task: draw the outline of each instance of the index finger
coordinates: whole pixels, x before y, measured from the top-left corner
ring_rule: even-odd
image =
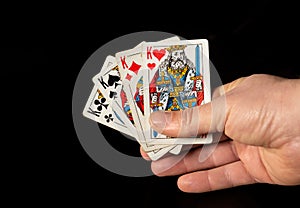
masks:
[[[143,149],[141,145],[140,147],[140,153],[143,158],[148,161],[150,161],[151,160],[149,156],[147,154]]]

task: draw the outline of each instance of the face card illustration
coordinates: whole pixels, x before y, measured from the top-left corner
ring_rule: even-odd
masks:
[[[180,151],[181,147],[176,147],[176,148],[172,145],[149,145],[145,143],[143,131],[141,125],[141,120],[135,120],[135,124],[137,136],[137,140],[143,149],[143,150],[147,152],[148,156],[154,161],[162,157],[167,153],[173,150],[177,155],[179,151]],[[131,90],[129,83],[125,79],[124,84],[124,90],[125,90],[128,97],[129,104],[132,110],[132,114],[134,117],[138,117],[137,112],[139,111],[135,108],[138,108],[135,101],[132,97],[133,97],[133,93]],[[116,103],[113,104],[116,105]]]
[[[144,71],[142,68],[142,45],[146,42],[141,42],[138,46],[134,48],[117,54],[116,57],[122,57],[122,65],[118,67],[128,66],[127,73],[123,81],[124,85],[128,85],[127,90],[125,90],[126,94],[129,99],[133,99],[134,101],[130,107],[132,110],[132,114],[138,131],[139,139],[141,143],[145,143],[144,148],[145,152],[155,148],[155,149],[164,147],[167,145],[147,145],[144,134],[145,130],[145,125],[146,121],[144,117],[144,96],[143,81]],[[160,41],[161,42],[180,40],[178,37],[173,37],[168,39]]]
[[[135,84],[131,84],[131,86],[135,86],[139,85],[142,86],[142,78],[141,73],[142,75],[141,68],[142,64],[141,51],[141,46],[143,42],[136,46],[135,48],[120,52],[116,53],[116,56],[117,64],[120,70],[119,70],[123,81],[127,80],[127,82],[130,82]],[[143,111],[143,99],[141,95],[141,101],[140,99],[139,105],[142,111]],[[139,87],[138,90],[140,89]]]
[[[141,44],[139,44],[139,45],[132,49],[116,53],[116,56],[117,64],[120,70],[120,74],[122,74],[123,92],[124,92],[122,97],[124,102],[126,99],[126,103],[128,103],[128,100],[133,96],[137,97],[138,96],[140,108],[138,109],[131,109],[135,106],[126,106],[130,108],[130,109],[133,120],[134,125],[138,128],[143,128],[141,127],[140,126],[141,120],[143,116],[143,95],[144,94],[140,93],[137,95],[132,95],[128,88],[125,87],[125,84],[133,86],[133,85],[137,86],[138,82],[142,82],[142,80],[138,80],[137,76],[141,76]],[[138,140],[140,141],[144,140],[144,136],[142,134],[138,134],[139,136]],[[135,114],[131,111],[136,110],[140,111]],[[139,132],[142,132],[142,129],[139,129]],[[134,84],[130,84],[133,83],[134,81]],[[142,92],[142,89],[138,89],[141,90]]]
[[[94,85],[94,86],[90,94],[83,111],[83,115],[88,118],[92,120],[107,126],[111,128],[119,131],[130,136],[134,136],[133,132],[132,132],[127,128],[125,124],[119,116],[118,114],[113,111],[110,104],[107,99],[104,96],[97,85]]]
[[[144,134],[144,126],[145,122],[144,115],[144,106],[143,108],[144,103],[143,99],[144,95],[143,90],[143,72],[142,70],[138,70],[136,75],[131,76],[127,76],[123,82],[123,87],[131,112],[136,130],[137,135],[137,139],[142,146],[145,151],[150,151],[159,149],[167,146],[169,145],[148,145],[146,142]],[[136,48],[131,51],[133,57],[129,54],[128,53],[128,57],[136,63],[140,63],[141,55],[141,53],[138,48]]]
[[[204,104],[211,101],[210,79],[208,49],[208,41],[203,39],[189,41],[185,40],[178,41],[174,41],[170,43],[147,43],[143,44],[143,67],[147,69],[147,72],[145,76],[145,81],[149,83],[145,92],[145,101],[144,106],[146,119],[148,119],[151,113],[158,110],[169,111],[178,111]],[[212,135],[207,134],[198,136],[200,138],[170,138],[156,132],[149,127],[149,131],[146,134],[146,140],[153,144],[203,144],[212,142]]]
[[[116,61],[119,68],[119,72],[122,80],[127,80],[131,83],[130,86],[133,89],[135,89],[134,97],[141,112],[139,112],[139,116],[142,116],[144,111],[144,107],[143,92],[143,80],[142,63],[143,65],[142,58],[142,45],[146,42],[144,41],[132,49],[131,49],[116,53],[115,58],[116,56]],[[161,42],[176,41],[180,40],[179,37],[175,36],[157,42]]]

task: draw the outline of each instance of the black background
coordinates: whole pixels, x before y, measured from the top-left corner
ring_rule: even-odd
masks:
[[[36,205],[51,204],[55,205],[92,204],[97,206],[156,207],[260,207],[278,205],[291,205],[298,200],[299,186],[287,187],[264,184],[257,184],[200,194],[189,194],[179,191],[176,185],[177,176],[160,178],[154,176],[143,178],[133,178],[121,176],[107,171],[91,160],[80,145],[73,126],[71,109],[73,88],[79,71],[89,56],[104,44],[120,36],[135,32],[146,31],[161,31],[176,34],[187,39],[205,38],[209,40],[210,56],[224,84],[237,78],[257,73],[267,73],[292,78],[300,78],[299,57],[299,16],[296,5],[286,1],[265,1],[220,2],[215,1],[199,2],[197,6],[183,2],[179,4],[171,3],[163,9],[150,2],[151,5],[125,8],[118,3],[102,6],[90,5],[86,7],[81,5],[76,9],[71,5],[46,5],[32,11],[20,7],[2,16],[2,33],[3,81],[10,81],[1,89],[9,102],[4,111],[6,123],[13,126],[8,138],[9,146],[3,148],[8,162],[4,172],[7,173],[5,191],[11,204],[18,203]],[[106,134],[115,137],[113,146],[125,152],[139,156],[137,143],[123,141],[121,135],[104,126],[99,126]],[[176,7],[171,9],[171,5]]]

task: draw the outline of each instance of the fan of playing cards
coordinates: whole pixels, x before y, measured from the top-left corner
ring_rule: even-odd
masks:
[[[168,153],[173,154],[179,154],[185,144],[206,144],[212,142],[212,135],[209,134],[203,135],[198,138],[174,138],[159,133],[152,129],[149,122],[149,117],[152,112],[157,111],[177,111],[182,110],[203,104],[211,101],[210,76],[208,42],[206,39],[182,40],[176,36],[156,42],[142,42],[135,47],[115,54],[107,56],[99,73],[93,77],[94,86],[83,111],[83,115],[88,118],[119,131],[136,139],[152,160],[156,160]]]

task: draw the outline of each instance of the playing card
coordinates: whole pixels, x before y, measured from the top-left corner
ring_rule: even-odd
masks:
[[[116,61],[116,60],[114,56],[108,55],[110,56],[107,56],[103,65],[100,72],[96,75],[92,79],[95,84],[98,85],[99,89],[110,104],[113,100],[119,104],[114,107],[116,108],[120,108],[123,110],[117,109],[118,111],[117,115],[118,115],[120,120],[126,125],[126,127],[131,129],[131,132],[136,132],[132,130],[134,130],[133,119],[131,113],[130,108],[127,102],[127,98],[124,92],[121,77],[120,79],[119,68]],[[111,104],[112,110],[116,111],[112,105]]]
[[[123,74],[124,78],[123,83],[128,99],[134,99],[130,103],[134,106],[131,106],[133,118],[136,125],[136,128],[138,132],[138,139],[140,143],[144,143],[143,147],[145,151],[151,151],[151,150],[165,147],[167,145],[150,145],[146,143],[144,132],[144,126],[146,122],[144,115],[144,104],[143,81],[143,74],[144,72],[141,67],[142,65],[142,45],[146,42],[143,42],[134,48],[116,54],[116,58],[122,64],[118,67],[128,70]],[[177,36],[160,41],[161,42],[180,40]],[[170,153],[178,154],[178,148],[180,152],[180,147],[171,150]],[[127,86],[125,89],[125,85]]]
[[[149,145],[145,143],[144,129],[143,126],[145,122],[144,118],[143,85],[143,73],[141,69],[141,47],[135,47],[135,48],[124,51],[115,57],[119,57],[120,54],[122,54],[121,56],[126,58],[124,63],[129,66],[129,70],[125,73],[127,73],[125,77],[122,81],[125,93],[130,106],[131,112],[133,119],[137,132],[137,139],[140,143],[144,143],[143,148],[146,151],[152,151],[152,150],[167,146],[168,145],[160,145],[162,146],[154,145]]]
[[[141,52],[141,42],[139,45],[132,49],[116,53],[115,57],[116,57],[117,62],[120,69],[120,72],[122,72],[122,79],[123,83],[128,82],[129,84],[132,83],[131,85],[132,89],[142,90],[143,83],[142,76],[141,63],[142,65]],[[143,100],[140,100],[140,102],[139,106],[143,112]],[[143,95],[142,91],[140,94]]]
[[[118,66],[119,66],[119,71],[121,79],[123,80],[127,79],[130,80],[132,76],[135,76],[140,68],[141,67],[141,63],[136,63],[140,61],[136,60],[133,60],[139,58],[138,56],[142,55],[141,54],[141,47],[144,42],[144,41],[140,43],[132,49],[125,50],[120,52],[118,52],[115,54],[115,58]]]
[[[158,147],[154,145],[151,146],[147,145],[148,144],[144,142],[144,136],[140,121],[142,121],[140,119],[135,122],[136,131],[137,135],[137,140],[143,149],[145,151],[146,151],[151,160],[156,160],[160,158],[174,148],[174,146],[172,145],[163,145],[165,146],[158,149]],[[132,106],[132,113],[133,117],[137,117],[139,116],[137,114],[138,110],[134,108],[138,108],[134,99],[131,99],[132,96],[133,98],[132,92],[128,83],[129,82],[124,82],[124,89],[127,93],[129,95],[128,97],[129,105]]]
[[[114,56],[108,55],[99,73],[92,78],[95,85],[92,90],[83,111],[84,116],[127,135],[134,137],[152,160],[157,160],[168,153],[176,154],[180,153],[184,144],[206,144],[212,142],[212,135],[208,134],[187,138],[172,138],[154,131],[150,126],[149,117],[151,113],[158,110],[165,111],[175,111],[182,110],[204,104],[211,101],[210,76],[208,50],[208,43],[206,39],[188,40],[181,40],[176,36],[157,42],[142,42],[132,49],[118,52]]]
[[[160,43],[156,42],[148,42],[142,44],[143,69],[146,69],[144,79],[144,116],[147,121],[151,113],[158,110],[169,111],[173,111],[182,110],[204,104],[211,101],[210,76],[208,45],[208,41],[204,39],[198,39],[196,40],[183,40]],[[154,131],[146,121],[145,132],[147,143],[152,144],[204,144],[212,142],[212,135],[208,134],[193,138],[171,138]]]
[[[126,126],[124,122],[121,119],[118,114],[113,111],[110,104],[107,100],[107,98],[105,98],[97,85],[94,85],[94,86],[90,94],[83,111],[83,115],[88,118],[102,124],[111,128],[119,131],[130,136],[135,136],[135,132],[131,132]]]
[[[104,96],[110,99],[113,99],[118,96],[122,87],[122,84],[119,72],[118,66],[116,62],[116,60],[114,56],[108,55],[110,56],[107,56],[103,65],[99,73],[93,77],[92,81],[93,79],[94,84],[98,85],[100,89]]]

